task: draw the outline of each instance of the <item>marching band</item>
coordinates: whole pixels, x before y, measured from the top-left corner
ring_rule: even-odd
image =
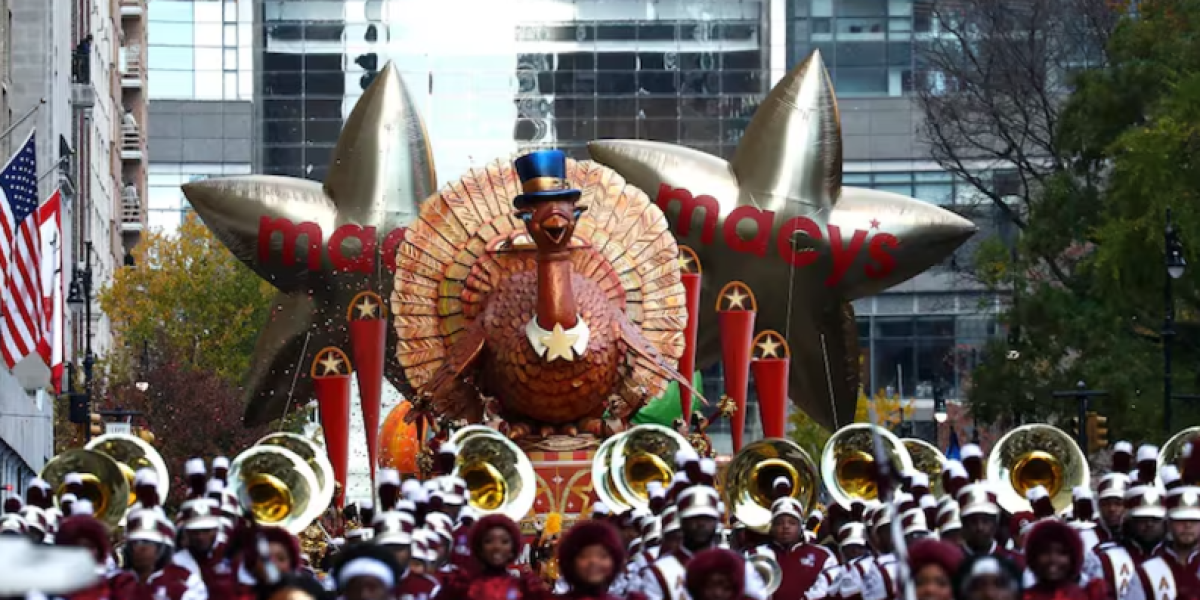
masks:
[[[347,600],[536,600],[540,598],[663,600],[891,600],[895,599],[1200,600],[1200,451],[1193,452],[1194,429],[1182,432],[1162,447],[1114,444],[1112,464],[1093,490],[1087,461],[1068,435],[1048,425],[1031,425],[1009,432],[987,455],[968,444],[956,461],[867,425],[853,425],[833,434],[818,465],[797,445],[779,439],[754,442],[724,465],[701,455],[669,427],[638,426],[609,440],[597,451],[591,477],[598,500],[572,525],[555,513],[541,519],[538,535],[528,536],[519,523],[531,513],[534,486],[529,460],[511,440],[482,426],[461,429],[437,448],[436,477],[403,481],[397,471],[380,470],[374,500],[335,511],[337,489],[318,447],[298,436],[272,435],[234,459],[189,460],[184,470],[188,497],[170,517],[163,505],[170,477],[151,446],[116,434],[54,458],[22,498],[7,497],[0,520],[0,539],[25,544],[81,548],[94,560],[95,574],[88,586],[66,594],[47,579],[17,597],[80,600],[179,600],[275,598],[343,598]],[[894,491],[875,473],[896,472]]]

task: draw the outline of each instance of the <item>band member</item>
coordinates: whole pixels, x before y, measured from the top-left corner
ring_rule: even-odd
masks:
[[[514,600],[518,598],[537,598],[548,593],[540,578],[528,570],[520,578],[510,573],[509,568],[518,556],[522,540],[519,527],[510,519],[498,513],[482,517],[471,529],[471,550],[476,562],[475,569],[463,569],[446,575],[437,596],[438,600]]]
[[[62,547],[74,547],[87,549],[92,553],[97,565],[98,581],[90,587],[64,596],[64,600],[110,600],[115,598],[107,571],[107,564],[111,551],[108,529],[105,524],[91,516],[92,510],[91,502],[79,501],[72,507],[76,514],[64,519],[60,526],[55,545]]]
[[[1175,598],[1183,600],[1200,600],[1200,577],[1197,572],[1200,565],[1200,488],[1194,485],[1200,481],[1200,452],[1193,452],[1192,443],[1184,448],[1185,463],[1182,477],[1169,483],[1169,490],[1166,497],[1168,536],[1153,552],[1153,557],[1143,562],[1138,568],[1136,577],[1130,583],[1128,598],[1139,600]]]
[[[728,550],[714,548],[700,552],[690,561],[686,570],[686,593],[694,600],[742,600],[748,598],[745,589],[745,576],[748,567],[740,555]]]
[[[955,588],[958,593],[958,597],[964,600],[1018,600],[1022,598],[1021,574],[1017,566],[1003,557],[984,554],[976,556],[966,556],[955,580]]]
[[[336,584],[337,591],[343,600],[389,600],[394,598],[394,589],[400,578],[400,568],[389,551],[371,544],[361,544],[347,548],[339,554],[332,571],[332,577]]]
[[[416,533],[425,535],[415,535],[411,545],[411,555],[407,562],[409,567],[396,589],[396,595],[399,600],[429,600],[437,595],[440,585],[439,581],[432,572],[431,564],[435,557],[428,549],[423,537],[437,536],[431,532],[421,530]]]
[[[1103,586],[1085,589],[1079,585],[1083,566],[1084,552],[1083,541],[1072,527],[1060,521],[1050,519],[1041,521],[1034,526],[1027,537],[1026,558],[1030,571],[1033,575],[1033,584],[1025,590],[1023,596],[1025,600],[1103,600],[1106,596]]]
[[[650,600],[692,600],[683,584],[688,563],[695,554],[714,547],[717,542],[717,529],[721,515],[719,494],[712,486],[703,484],[693,484],[678,495],[677,505],[682,531],[681,545],[677,550],[660,558],[646,570],[641,582],[640,591]],[[745,594],[756,600],[766,600],[761,579],[751,566],[747,565],[743,579],[747,582]]]
[[[173,557],[173,563],[201,577],[209,598],[234,598],[238,593],[237,572],[231,561],[224,556],[226,550],[218,544],[218,531],[221,526],[220,508],[218,502],[205,496],[207,477],[203,461],[199,459],[191,459],[186,464],[191,498],[182,504],[179,515],[182,532],[183,549],[176,551]]]
[[[958,546],[945,542],[933,540],[922,540],[909,547],[909,564],[917,597],[923,600],[952,600],[954,596],[953,578],[958,571],[963,558],[962,550]]]
[[[827,549],[822,546],[804,542],[802,526],[802,508],[798,500],[789,495],[778,498],[772,505],[772,517],[770,531],[772,541],[767,547],[773,554],[783,573],[781,585],[772,597],[781,600],[798,598],[808,593],[818,597],[825,595],[825,583],[821,576],[822,572],[838,564],[836,557]]]
[[[607,523],[592,521],[578,524],[567,533],[559,546],[557,555],[560,574],[568,586],[568,590],[558,594],[576,600],[614,600],[616,596],[610,595],[609,588],[616,579],[625,563],[625,554],[621,544],[619,534],[613,526]]]
[[[1132,469],[1132,444],[1123,441],[1114,445],[1112,461],[1112,471],[1104,476],[1098,485],[1097,496],[1099,504],[1099,516],[1097,532],[1101,542],[1120,541],[1125,514],[1125,495],[1130,483],[1128,472]]]
[[[157,505],[157,493],[150,497],[143,493],[143,486],[137,486],[138,504],[142,507],[127,515],[125,530],[125,543],[122,562],[127,576],[114,590],[116,600],[202,600],[207,596],[201,576],[172,563],[172,549],[176,533],[175,528]]]
[[[415,527],[415,519],[408,513],[396,510],[389,510],[381,513],[375,517],[373,527],[374,531],[373,540],[376,545],[383,547],[392,552],[395,559],[402,569],[408,569],[412,550],[413,534]]]
[[[995,555],[1002,557],[1023,569],[1024,563],[1020,556],[1000,546],[996,541],[998,530],[1000,512],[995,493],[989,490],[984,483],[974,483],[966,486],[960,490],[958,498],[962,523],[962,545],[966,556]]]

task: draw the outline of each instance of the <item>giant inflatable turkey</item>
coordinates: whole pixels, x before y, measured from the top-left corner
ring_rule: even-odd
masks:
[[[412,418],[425,414],[444,419],[490,422],[514,438],[611,434],[624,428],[635,411],[663,391],[671,379],[688,384],[673,368],[684,347],[683,329],[686,321],[676,242],[661,211],[613,170],[593,162],[569,160],[558,150],[544,150],[474,169],[424,202],[398,253],[392,306],[398,342],[397,358],[416,393]]]

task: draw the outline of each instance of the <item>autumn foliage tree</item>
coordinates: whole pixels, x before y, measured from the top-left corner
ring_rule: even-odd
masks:
[[[217,456],[232,457],[271,431],[271,427],[245,428],[241,421],[242,409],[239,390],[226,378],[215,371],[196,366],[187,350],[160,344],[155,362],[139,379],[147,384],[145,391],[139,390],[133,382],[120,382],[107,389],[108,402],[114,407],[143,413],[134,423],[147,425],[156,437],[155,445],[164,459],[171,474],[171,499],[177,502],[185,495],[184,463],[191,457],[203,457],[207,461]]]
[[[165,348],[177,360],[192,367],[210,372],[231,383],[239,383],[249,367],[256,337],[269,315],[274,289],[237,260],[194,215],[189,215],[176,233],[151,232],[134,250],[135,266],[118,269],[111,284],[99,293],[99,305],[110,320],[115,340],[114,351],[105,359],[116,377],[130,377]]]

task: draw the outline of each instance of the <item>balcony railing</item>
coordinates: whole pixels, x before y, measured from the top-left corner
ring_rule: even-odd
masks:
[[[123,230],[139,230],[143,225],[143,215],[142,206],[136,188],[127,185],[122,195],[122,212],[121,221]]]
[[[121,48],[121,79],[122,87],[141,87],[142,85],[144,74],[142,66],[142,54],[140,45],[134,45]]]
[[[121,129],[121,156],[123,160],[132,161],[138,161],[143,158],[144,140],[140,132],[140,128],[135,124],[124,123]]]
[[[146,0],[120,0],[120,13],[123,18],[139,18],[146,13]]]

